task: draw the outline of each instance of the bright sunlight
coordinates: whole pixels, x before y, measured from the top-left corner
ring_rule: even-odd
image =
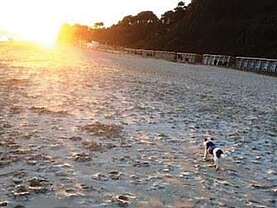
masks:
[[[114,24],[126,15],[133,14],[145,10],[152,10],[159,15],[169,8],[173,8],[177,4],[178,0],[160,2],[160,0],[156,0],[150,1],[146,0],[142,0],[134,4],[130,4],[128,0],[108,1],[101,1],[81,0],[77,1],[67,0],[46,0],[48,1],[40,0],[5,0],[0,2],[0,36],[1,34],[1,30],[8,31],[17,34],[17,39],[25,40],[35,42],[47,46],[54,45],[61,25],[65,23],[78,23],[91,26],[93,23],[101,21],[107,26]],[[120,9],[116,9],[120,5]]]
[[[53,21],[53,24],[46,25],[42,25],[33,23],[29,23],[31,24],[25,26],[20,32],[21,32],[22,39],[40,44],[44,46],[52,46],[55,44],[56,40],[59,30],[60,24],[55,24]]]
[[[56,12],[52,13],[53,9],[53,5],[49,3],[44,3],[41,1],[36,1],[32,0],[26,1],[20,1],[10,0],[0,4],[0,29],[8,31],[16,34],[16,39],[27,41],[31,41],[45,46],[51,46],[55,43],[59,29],[60,25],[63,23],[63,19]]]

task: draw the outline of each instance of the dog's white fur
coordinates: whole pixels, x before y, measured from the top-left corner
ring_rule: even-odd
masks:
[[[214,141],[213,138],[204,138],[203,140],[204,150],[204,154],[203,159],[206,160],[208,156],[209,152],[208,142],[210,145],[211,143],[213,147],[212,154],[213,158],[215,167],[216,167],[216,170],[218,170],[220,165],[221,157],[224,157],[224,153],[223,150],[215,146],[216,145],[212,142]]]

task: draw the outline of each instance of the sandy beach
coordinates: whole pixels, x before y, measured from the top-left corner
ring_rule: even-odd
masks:
[[[157,208],[218,207],[277,207],[277,78],[224,68],[174,63],[156,59],[129,55],[107,53],[99,51],[64,48],[55,50],[37,48],[33,46],[0,44],[0,207],[17,208],[108,208],[124,207]],[[202,136],[213,136],[217,143],[226,153],[221,169],[216,172],[212,161],[203,161]]]

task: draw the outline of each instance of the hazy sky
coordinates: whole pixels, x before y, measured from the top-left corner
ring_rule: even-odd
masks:
[[[127,0],[0,0],[0,30],[7,30],[19,33],[23,36],[30,39],[34,38],[38,39],[44,35],[46,39],[45,32],[49,38],[58,32],[59,26],[63,23],[78,23],[90,25],[98,21],[103,21],[106,26],[116,23],[126,15],[134,15],[141,11],[150,10],[159,16],[166,11],[175,8],[177,4],[180,0],[139,0],[135,1]],[[190,0],[186,0],[186,4],[190,2]]]

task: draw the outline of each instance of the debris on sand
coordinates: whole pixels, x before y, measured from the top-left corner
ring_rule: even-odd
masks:
[[[126,196],[122,195],[118,195],[116,196],[111,200],[116,202],[121,206],[128,206],[130,203],[129,198]]]
[[[20,197],[29,195],[31,193],[27,190],[29,189],[24,185],[20,185],[22,184],[15,186],[15,191],[14,191],[11,193],[15,196],[13,197]]]
[[[74,137],[70,137],[69,140],[76,141],[81,141],[83,139],[81,137],[77,136],[72,136]]]
[[[89,161],[91,160],[91,156],[89,154],[85,153],[74,153],[72,156],[73,160],[80,162],[84,162]]]
[[[81,128],[82,131],[85,131],[91,135],[95,136],[111,138],[115,138],[119,137],[122,131],[122,127],[117,125],[111,124],[113,125],[104,124],[99,122],[95,122],[95,123],[87,125]]]
[[[102,150],[102,146],[101,142],[100,144],[93,141],[87,141],[82,143],[84,148],[92,151],[98,151]]]
[[[11,106],[10,109],[10,113],[13,114],[19,114],[23,111],[23,107],[14,105],[15,106]]]
[[[39,177],[36,177],[32,178],[28,180],[29,186],[29,191],[37,194],[42,193],[46,193],[48,191],[47,187],[49,184],[49,183],[46,179]]]
[[[30,80],[22,79],[16,79],[12,78],[14,79],[7,79],[0,82],[0,86],[4,86],[9,88],[12,87],[17,87],[19,85],[24,85],[28,83],[29,81]]]
[[[108,179],[108,177],[100,172],[98,173],[97,173],[93,175],[92,176],[91,178],[95,180],[102,181],[107,181]]]
[[[8,202],[6,201],[0,201],[0,207],[4,207],[8,206]]]
[[[43,115],[51,115],[59,117],[61,117],[69,115],[70,114],[66,111],[53,111],[46,109],[48,108],[42,107],[38,107],[34,106],[30,108],[30,110],[39,114],[41,115],[45,114]]]
[[[31,194],[38,194],[47,193],[45,192],[49,191],[49,182],[45,179],[41,177],[34,177],[24,181],[23,180],[16,178],[14,178],[13,181],[16,185],[15,188],[16,189],[12,192],[15,197],[18,197],[27,196]]]
[[[115,170],[109,172],[109,177],[113,180],[119,180],[121,175],[123,174],[119,171]]]

